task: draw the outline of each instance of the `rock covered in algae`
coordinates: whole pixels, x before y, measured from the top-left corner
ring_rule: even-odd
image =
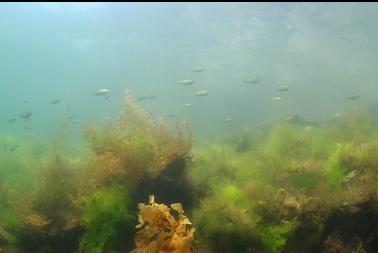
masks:
[[[136,243],[136,248],[130,253],[188,253],[192,252],[192,244],[194,237],[193,237],[195,229],[190,227],[191,223],[184,213],[181,203],[176,203],[172,204],[170,209],[167,205],[155,203],[154,196],[152,195],[149,200],[149,204],[139,203],[138,207],[140,211],[138,218],[139,223],[136,227],[139,231],[137,232],[135,241]],[[178,213],[178,220],[171,213],[171,209],[172,209]]]

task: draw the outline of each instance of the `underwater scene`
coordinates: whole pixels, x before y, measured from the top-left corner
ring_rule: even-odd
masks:
[[[1,3],[0,10],[0,246],[0,253],[373,253],[378,251],[378,3],[47,3]]]

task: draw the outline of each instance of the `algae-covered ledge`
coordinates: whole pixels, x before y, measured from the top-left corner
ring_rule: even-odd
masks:
[[[307,127],[305,121],[280,121],[272,125],[250,128],[239,134],[198,141],[192,146],[194,136],[188,123],[179,121],[173,126],[151,114],[136,104],[130,92],[127,92],[123,109],[117,118],[103,126],[89,126],[85,128],[83,140],[88,144],[90,154],[74,160],[65,150],[64,134],[58,135],[51,152],[44,152],[39,157],[27,152],[20,159],[4,158],[0,162],[2,176],[0,180],[0,247],[3,252],[77,252],[81,253],[112,252],[184,253],[191,252],[253,252],[257,253],[302,252],[376,252],[378,243],[378,197],[378,127],[361,108],[334,120]]]

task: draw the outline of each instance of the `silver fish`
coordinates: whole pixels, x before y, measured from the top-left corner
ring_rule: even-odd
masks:
[[[167,118],[171,118],[176,117],[176,114],[171,114],[167,115]]]
[[[148,99],[148,97],[144,96],[136,98],[136,100],[141,101]]]
[[[151,96],[146,96],[138,97],[137,99],[138,101],[149,100],[153,100],[157,98],[157,96],[155,95]]]
[[[257,84],[261,82],[262,81],[258,78],[256,78],[252,80],[246,80],[245,83],[250,84]]]
[[[343,178],[343,182],[346,183],[347,183],[353,179],[357,174],[357,171],[356,170],[352,170],[348,175]]]
[[[184,85],[191,85],[195,82],[194,81],[189,79],[186,79],[182,80],[176,81],[176,83]]]
[[[205,69],[202,67],[195,67],[193,70],[193,72],[203,72]]]
[[[20,117],[24,119],[29,119],[29,118],[32,114],[32,112],[28,111],[26,111],[18,115]]]
[[[227,123],[231,122],[233,120],[230,118],[225,118],[224,122]]]
[[[52,101],[51,100],[50,104],[56,104],[62,101],[60,100],[62,99],[56,99]]]
[[[289,86],[283,85],[280,86],[275,90],[280,91],[285,91],[289,90]]]
[[[193,93],[193,94],[197,96],[207,96],[208,95],[208,91],[204,90],[200,90]]]
[[[16,144],[12,146],[9,150],[9,152],[13,152],[18,146],[18,144]]]
[[[308,125],[304,127],[304,130],[307,131],[311,131],[314,127],[310,125]]]
[[[281,101],[282,99],[282,97],[273,97],[272,100],[275,101]]]
[[[346,98],[349,100],[356,100],[360,98],[360,96],[358,95],[354,96],[353,96]]]
[[[192,104],[188,103],[184,104],[184,106],[188,108],[192,107]]]
[[[110,90],[108,89],[98,89],[97,91],[92,94],[95,95],[99,95],[100,96],[108,94]]]

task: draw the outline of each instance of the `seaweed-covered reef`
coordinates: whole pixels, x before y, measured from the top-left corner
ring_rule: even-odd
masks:
[[[189,182],[185,177],[185,171],[190,158],[192,139],[190,126],[182,122],[172,128],[165,122],[154,117],[149,113],[135,104],[132,95],[127,91],[123,110],[113,122],[101,127],[86,126],[84,138],[88,144],[91,155],[78,161],[64,155],[63,149],[55,148],[51,159],[39,158],[46,161],[29,169],[27,163],[16,170],[32,170],[35,175],[33,188],[28,188],[27,184],[21,185],[22,191],[15,196],[8,194],[17,183],[17,179],[10,183],[5,180],[7,187],[3,189],[4,202],[9,211],[6,215],[14,217],[14,223],[0,217],[0,225],[6,236],[0,243],[0,247],[7,251],[50,252],[128,252],[134,248],[134,238],[138,203],[148,198],[149,194],[155,194],[164,202],[180,202],[189,207],[193,205]],[[9,171],[6,162],[1,168],[5,172]],[[63,139],[60,144],[55,140],[54,145],[62,145]],[[64,138],[64,134],[58,133],[59,137]]]
[[[356,110],[345,116],[317,126],[298,124],[282,121],[266,130],[250,129],[242,134],[243,138],[238,137],[227,137],[193,150],[193,166],[188,172],[188,176],[199,191],[199,204],[193,211],[193,222],[198,240],[207,245],[216,252],[304,252],[376,252],[378,248],[377,232],[378,224],[376,207],[378,183],[377,179],[378,159],[378,129],[363,110]]]
[[[4,252],[77,252],[81,253],[120,252],[176,253],[197,252],[201,253],[222,252],[286,253],[317,252],[378,252],[378,127],[365,111],[360,109],[327,122],[316,124],[304,121],[281,121],[271,126],[251,128],[235,135],[199,141],[192,147],[192,131],[187,123],[179,122],[173,127],[149,113],[135,103],[131,94],[127,92],[123,109],[117,118],[103,126],[86,126],[83,140],[88,144],[89,156],[77,152],[76,157],[67,154],[61,149],[50,152],[32,152],[34,143],[28,152],[0,153],[0,193],[0,249]],[[152,194],[163,204],[158,204]],[[149,198],[149,204],[142,203]]]

